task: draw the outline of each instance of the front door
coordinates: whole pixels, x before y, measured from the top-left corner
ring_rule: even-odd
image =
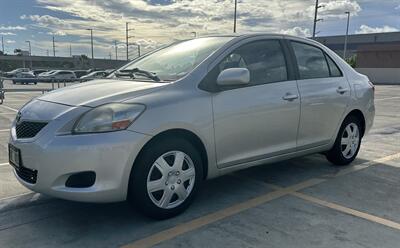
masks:
[[[230,166],[237,164],[254,161],[264,158],[288,152],[295,151],[300,109],[300,101],[296,81],[289,80],[285,57],[279,40],[262,40],[245,44],[236,49],[217,66],[217,70],[221,71],[228,68],[241,67],[250,70],[250,84],[246,87],[222,89],[213,95],[214,122],[217,162],[219,168]]]

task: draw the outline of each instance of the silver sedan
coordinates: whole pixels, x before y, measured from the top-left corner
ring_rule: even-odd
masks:
[[[185,210],[193,200],[203,181],[237,170],[314,153],[324,153],[329,161],[337,165],[348,165],[356,158],[362,138],[372,126],[375,111],[374,102],[374,87],[367,77],[358,73],[332,51],[315,41],[289,36],[265,34],[247,35],[206,37],[178,42],[162,48],[131,62],[105,79],[97,80],[56,90],[35,99],[22,107],[12,125],[9,149],[9,159],[18,180],[29,189],[56,197],[77,201],[94,202],[114,202],[128,199],[145,214],[160,219],[174,216]]]

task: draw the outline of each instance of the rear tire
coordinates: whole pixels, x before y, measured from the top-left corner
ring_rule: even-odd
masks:
[[[147,216],[157,219],[163,219],[170,218],[179,214],[186,210],[192,202],[203,180],[203,173],[201,156],[195,147],[187,140],[180,138],[172,138],[168,137],[155,140],[147,145],[138,157],[133,167],[130,177],[128,198],[138,210]]]
[[[361,145],[362,135],[362,129],[360,120],[354,116],[348,116],[343,122],[341,126],[336,139],[334,145],[330,151],[326,152],[326,158],[332,163],[336,165],[342,166],[347,165],[354,161],[354,160],[358,154]]]

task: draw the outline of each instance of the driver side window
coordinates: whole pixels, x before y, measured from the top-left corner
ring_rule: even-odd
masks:
[[[257,41],[246,44],[238,48],[220,62],[221,63],[217,66],[218,70],[218,74],[222,71],[229,68],[247,68],[250,73],[250,85],[257,85],[283,81],[287,80],[288,77],[287,72],[285,57],[279,41],[277,40],[267,40],[263,41]]]

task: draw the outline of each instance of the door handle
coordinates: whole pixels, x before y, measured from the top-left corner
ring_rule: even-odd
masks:
[[[292,101],[298,98],[298,95],[290,94],[292,93],[287,93],[286,95],[282,97],[282,99],[288,101]]]
[[[341,87],[338,87],[336,91],[338,92],[336,93],[343,94],[345,93],[349,90],[345,88],[344,88],[340,86]]]

